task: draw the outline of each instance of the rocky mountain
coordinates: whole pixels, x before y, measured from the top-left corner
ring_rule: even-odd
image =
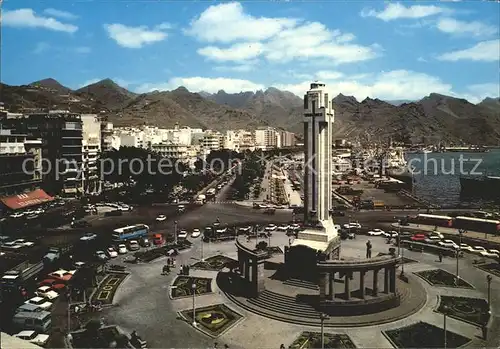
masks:
[[[135,94],[107,79],[73,91],[52,79],[44,79],[28,85],[14,86],[0,84],[0,101],[12,112],[40,109],[67,109],[77,112],[104,112],[112,122],[119,126],[151,124],[161,127],[171,127],[176,124],[220,130],[243,128],[251,129],[260,126],[272,126],[289,130],[301,134],[303,103],[301,98],[291,93],[272,88],[263,91],[229,94],[221,90],[214,94],[204,92],[194,93],[183,87],[170,91]],[[476,105],[462,99],[432,93],[420,101],[408,102],[402,101],[401,105],[376,99],[367,98],[359,103],[354,97],[340,94],[332,100],[335,111],[334,137],[376,141],[389,139],[418,142],[461,142],[479,144],[500,144],[500,99],[488,98]]]

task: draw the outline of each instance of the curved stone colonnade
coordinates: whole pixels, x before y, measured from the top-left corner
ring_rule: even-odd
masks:
[[[246,282],[248,286],[249,296],[257,297],[259,293],[265,290],[264,273],[264,266],[265,260],[269,257],[269,253],[266,251],[259,251],[253,250],[245,246],[236,239],[236,243],[238,258],[238,269],[243,282]]]
[[[396,285],[396,269],[402,257],[384,256],[374,258],[357,260],[330,260],[318,262],[317,267],[319,275],[320,305],[323,311],[337,315],[345,314],[350,315],[364,314],[382,311],[398,306],[400,302],[400,297]],[[344,283],[342,292],[336,292],[335,283]],[[384,288],[379,288],[382,281]]]

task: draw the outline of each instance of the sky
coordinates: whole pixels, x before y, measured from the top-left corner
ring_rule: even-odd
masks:
[[[303,96],[312,80],[324,82],[332,95],[351,95],[361,100],[367,97],[388,100],[417,100],[433,92],[463,98],[476,103],[487,97],[499,97],[500,65],[500,3],[496,1],[365,1],[246,1],[242,2],[137,0],[77,1],[4,0],[2,5],[1,81],[11,85],[19,85],[50,77],[73,89],[107,78],[134,92],[143,93],[155,90],[170,90],[183,86],[194,92],[203,91],[214,93],[222,89],[228,93],[263,90],[271,86]]]

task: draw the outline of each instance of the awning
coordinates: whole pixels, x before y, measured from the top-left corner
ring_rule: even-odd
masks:
[[[45,203],[55,199],[49,195],[41,189],[38,189],[31,192],[16,195],[2,198],[0,200],[3,204],[9,208],[14,210],[21,209],[28,207]]]

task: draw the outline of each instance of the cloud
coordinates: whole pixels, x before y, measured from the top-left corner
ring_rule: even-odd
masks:
[[[172,90],[180,86],[185,86],[189,91],[195,92],[204,91],[210,93],[215,93],[221,89],[229,93],[236,93],[248,91],[254,91],[264,89],[264,85],[255,83],[247,80],[238,79],[222,78],[189,77],[185,78],[181,77],[175,77],[165,83],[151,84],[142,84],[136,88],[136,92],[143,93],[159,90],[159,91]]]
[[[111,39],[115,40],[117,44],[123,47],[136,49],[137,48],[141,48],[146,45],[165,40],[169,35],[160,28],[165,28],[165,23],[164,23],[153,29],[149,29],[145,26],[131,27],[121,24],[105,24],[104,27]]]
[[[344,76],[344,74],[340,72],[334,71],[320,71],[316,73],[316,78],[320,80],[335,80],[340,78]]]
[[[363,100],[367,97],[384,99],[385,100],[395,100],[404,99],[415,100],[429,94],[430,91],[449,95],[453,94],[452,86],[443,82],[437,77],[432,76],[422,73],[405,70],[393,70],[395,71],[383,72],[375,75],[365,74],[337,79],[333,80],[323,79],[331,96],[335,96],[341,93],[345,95],[351,95],[355,97],[359,100]],[[283,90],[287,90],[301,97],[309,88],[310,80],[295,84],[280,84],[275,86]]]
[[[73,50],[77,53],[84,54],[90,53],[91,52],[91,48],[89,47],[83,46],[79,46],[81,47],[77,47]]]
[[[483,41],[467,49],[459,50],[446,53],[440,55],[436,59],[443,61],[453,61],[466,60],[475,61],[492,62],[500,60],[500,38],[495,40]]]
[[[285,18],[280,18],[254,17],[244,13],[242,5],[236,2],[232,2],[218,5],[212,5],[207,9],[198,17],[191,21],[189,28],[184,31],[187,35],[196,37],[199,41],[229,43],[240,40],[247,41],[255,41],[267,39],[275,35],[285,29],[295,26],[297,22],[295,19]]]
[[[51,46],[48,43],[44,42],[41,42],[37,43],[35,48],[33,51],[34,54],[40,54],[49,50]]]
[[[248,72],[253,70],[256,68],[255,63],[247,63],[249,64],[244,64],[233,66],[218,66],[214,67],[215,72],[216,71],[223,72]]]
[[[64,19],[70,20],[74,20],[78,18],[79,17],[69,12],[59,10],[51,8],[49,8],[42,11],[46,14],[50,16],[57,17]]]
[[[467,86],[466,91],[463,97],[472,103],[479,103],[487,97],[500,97],[500,83],[499,82],[495,83],[491,83],[475,84]]]
[[[485,24],[477,21],[467,22],[458,20],[451,18],[442,18],[437,21],[436,27],[441,31],[447,33],[460,35],[485,36],[489,36],[497,34],[498,30],[498,27],[490,25]]]
[[[446,13],[451,11],[449,9],[433,5],[414,5],[406,7],[406,6],[399,3],[389,3],[383,11],[378,11],[371,9],[364,9],[360,12],[362,17],[374,17],[380,19],[384,21],[390,21],[400,19],[417,19],[436,15]]]
[[[4,11],[2,14],[2,25],[17,28],[42,28],[50,30],[71,33],[78,31],[78,26],[63,23],[51,17],[45,17],[38,15],[31,9],[27,8],[20,9],[9,11]]]
[[[99,79],[96,78],[88,80],[81,84],[78,88],[82,88],[92,84],[94,84],[104,79]]]
[[[191,27],[185,31],[190,35],[193,35],[201,41],[216,42],[223,43],[225,47],[220,47],[212,45],[200,48],[197,52],[209,60],[221,62],[242,62],[259,58],[263,58],[271,62],[285,63],[294,60],[327,59],[330,64],[337,64],[362,61],[372,59],[380,56],[382,49],[376,44],[365,46],[354,43],[356,37],[351,33],[343,33],[338,30],[331,30],[321,23],[317,22],[305,22],[298,19],[253,17],[244,13],[241,5],[237,3],[231,3],[211,6],[196,19],[191,22]]]

